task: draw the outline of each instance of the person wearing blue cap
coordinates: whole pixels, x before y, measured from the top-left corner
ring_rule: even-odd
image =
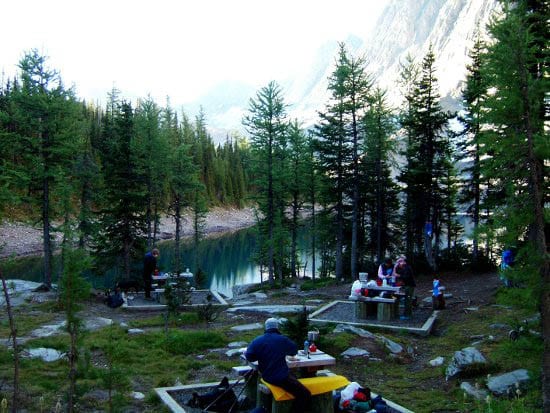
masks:
[[[298,346],[291,340],[287,337],[281,334],[279,330],[279,320],[275,318],[268,318],[265,323],[265,330],[264,334],[255,338],[248,347],[245,353],[246,360],[253,362],[258,361],[258,368],[264,380],[269,383],[282,388],[293,395],[295,398],[291,412],[302,413],[310,407],[311,397],[310,391],[291,374],[286,361],[286,356],[295,356],[298,351]]]

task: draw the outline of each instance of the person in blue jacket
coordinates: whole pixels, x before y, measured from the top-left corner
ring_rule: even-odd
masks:
[[[264,334],[255,338],[250,344],[245,353],[246,360],[253,362],[257,361],[259,370],[264,380],[269,383],[282,388],[296,397],[292,407],[292,412],[302,413],[310,407],[311,397],[310,391],[291,374],[286,361],[286,356],[293,356],[297,354],[298,350],[297,344],[279,332],[279,321],[275,318],[270,318],[265,321],[265,330]]]

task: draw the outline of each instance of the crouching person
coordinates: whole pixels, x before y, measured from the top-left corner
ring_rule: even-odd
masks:
[[[254,339],[248,347],[245,354],[247,360],[253,362],[258,361],[258,367],[264,381],[282,388],[293,395],[295,399],[291,411],[295,413],[302,413],[310,409],[311,399],[311,392],[291,374],[286,361],[286,356],[293,356],[297,354],[298,348],[294,342],[280,333],[278,320],[274,318],[268,318],[265,323],[265,330],[264,334]]]

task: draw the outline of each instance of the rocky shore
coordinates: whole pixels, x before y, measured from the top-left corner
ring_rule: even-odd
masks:
[[[19,222],[4,221],[0,225],[0,258],[4,258],[12,256],[18,257],[41,254],[43,250],[42,243],[42,228]],[[241,209],[231,208],[213,208],[208,213],[206,218],[204,231],[207,236],[238,230],[251,226],[255,224],[255,214],[253,208],[245,208]],[[161,239],[166,240],[173,239],[175,232],[175,224],[173,218],[169,217],[163,217],[160,222],[159,235]],[[187,216],[183,223],[183,237],[188,237],[193,234],[191,217]],[[54,233],[55,240],[60,241],[62,235],[59,233]]]

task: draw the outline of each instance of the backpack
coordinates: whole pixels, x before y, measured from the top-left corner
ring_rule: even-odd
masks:
[[[124,301],[120,293],[121,292],[116,292],[109,295],[106,300],[106,304],[111,308],[117,308],[121,306],[124,302]]]
[[[233,413],[238,411],[239,405],[237,398],[233,390],[230,386],[227,377],[224,377],[220,383],[217,386],[207,393],[201,394],[194,392],[191,399],[186,404],[190,407],[205,409],[212,412],[227,413]]]

